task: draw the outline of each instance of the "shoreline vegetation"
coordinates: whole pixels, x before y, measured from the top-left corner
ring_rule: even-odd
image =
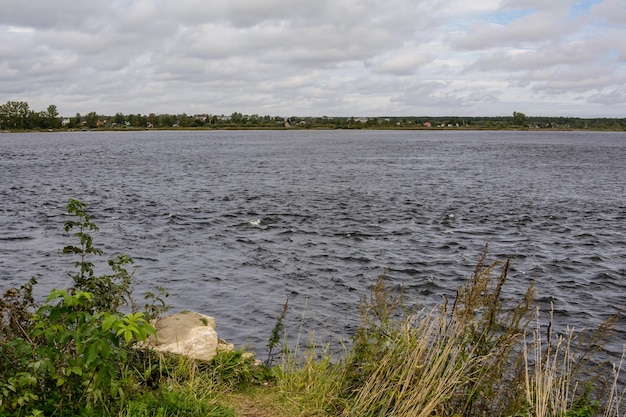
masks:
[[[92,112],[82,115],[78,113],[72,117],[60,116],[56,105],[52,104],[43,111],[32,111],[26,101],[8,101],[0,106],[0,132],[111,130],[143,130],[147,129],[164,130],[179,129],[184,130],[195,129],[202,130],[293,129],[329,130],[333,129],[412,130],[444,130],[455,129],[478,130],[567,130],[604,131],[626,131],[626,118],[600,118],[529,116],[521,112],[515,112],[510,116],[399,116],[339,117],[324,116],[318,117],[251,115],[234,112],[230,115],[202,114],[123,114],[105,115]]]
[[[390,131],[428,131],[432,132],[455,131],[512,131],[555,132],[626,132],[626,124],[625,127],[613,128],[567,128],[561,127],[536,129],[515,127],[472,127],[468,126],[462,127],[417,127],[419,126],[407,127],[314,127],[308,128],[275,126],[277,127],[257,126],[233,126],[211,127],[177,127],[143,128],[130,127],[122,128],[98,128],[86,129],[88,128],[76,129],[71,128],[65,129],[28,129],[0,130],[0,134],[40,133],[89,132],[127,132],[150,131],[267,131],[307,130],[314,131],[349,130]]]
[[[451,300],[444,299],[435,309],[412,308],[414,295],[387,284],[384,274],[378,277],[357,305],[361,320],[350,342],[338,353],[330,352],[329,341],[318,340],[314,334],[307,335],[305,313],[293,345],[288,345],[283,321],[290,310],[286,301],[268,341],[267,359],[262,365],[243,350],[219,352],[211,361],[203,362],[176,355],[162,355],[143,347],[142,341],[156,332],[149,321],[165,313],[167,292],[160,288],[145,294],[145,301],[139,302],[133,294],[132,258],[122,254],[108,261],[111,273],[96,277],[93,264],[103,252],[94,247],[92,233],[99,230],[90,218],[85,204],[71,198],[67,208],[72,220],[65,221],[64,229],[77,243],[62,249],[75,261],[74,285],[64,290],[54,289],[43,304],[35,301],[31,293],[36,280],[5,291],[0,301],[0,416],[180,417],[293,416],[402,416],[475,417],[482,416],[557,417],[623,417],[625,392],[619,377],[625,359],[612,364],[598,359],[598,355],[614,335],[612,330],[621,316],[617,313],[597,328],[579,332],[570,328],[559,334],[550,312],[540,311],[535,302],[535,288],[531,285],[520,297],[507,294],[508,260],[489,261],[486,246],[474,269]]]
[[[23,128],[5,129],[0,129],[0,134],[67,132],[113,132],[162,131],[202,131],[265,130],[269,131],[306,130],[328,131],[333,130],[359,130],[382,131],[428,131],[432,132],[455,131],[508,131],[561,132],[583,131],[588,132],[626,132],[626,119],[617,121],[612,121],[581,127],[574,127],[558,125],[546,127],[518,126],[510,125],[505,122],[488,123],[482,124],[459,126],[438,125],[432,126],[422,126],[414,124],[404,124],[393,126],[380,125],[370,126],[352,125],[348,123],[336,125],[335,124],[310,126],[286,126],[282,125],[270,126],[249,124],[245,125],[222,124],[215,126],[176,126],[154,127],[114,126],[89,128],[85,127],[69,128],[37,128],[27,129]]]

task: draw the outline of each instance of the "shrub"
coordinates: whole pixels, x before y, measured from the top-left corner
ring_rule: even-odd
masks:
[[[45,302],[32,317],[31,324],[22,337],[15,338],[3,347],[4,360],[11,360],[12,369],[5,369],[8,378],[2,393],[2,409],[15,413],[39,410],[47,413],[52,412],[71,414],[108,400],[122,398],[128,384],[124,371],[127,354],[127,346],[135,341],[145,340],[148,334],[154,333],[154,329],[144,320],[141,313],[122,315],[118,313],[99,312],[92,314],[87,307],[91,304],[92,294],[87,292],[69,293],[65,290],[54,290]]]
[[[154,334],[154,329],[148,322],[145,313],[136,311],[131,289],[131,274],[122,266],[133,261],[124,254],[109,262],[112,271],[111,275],[95,276],[90,255],[101,255],[101,251],[93,246],[91,236],[86,232],[97,230],[86,211],[86,206],[76,200],[69,200],[68,211],[79,219],[66,222],[65,230],[79,229],[74,235],[79,239],[79,246],[66,246],[63,252],[77,254],[81,257],[76,264],[78,271],[73,277],[75,285],[67,290],[53,290],[42,305],[37,305],[31,295],[35,279],[18,289],[9,289],[0,300],[0,407],[0,414],[13,415],[36,415],[40,413],[60,415],[76,415],[98,407],[110,407],[110,401],[122,398],[135,386],[135,380],[128,357],[135,343],[146,339],[147,335]],[[126,315],[119,311],[123,305],[131,305],[132,311]],[[160,311],[157,307],[149,312]]]
[[[135,314],[139,309],[133,296],[132,278],[133,274],[125,268],[134,263],[132,258],[124,254],[119,255],[115,258],[107,261],[112,273],[98,276],[94,276],[94,265],[89,256],[102,255],[101,250],[93,246],[93,239],[88,231],[98,231],[98,227],[92,222],[85,204],[75,199],[70,199],[67,208],[69,214],[74,215],[76,219],[65,221],[64,228],[66,233],[76,230],[73,234],[79,241],[79,245],[69,245],[63,248],[63,253],[79,255],[80,259],[75,264],[77,272],[71,276],[74,282],[71,291],[84,291],[94,294],[89,307],[95,311],[119,312],[122,307],[128,307]],[[161,288],[157,286],[158,294],[148,292],[145,297],[148,302],[144,307],[143,311],[147,319],[152,319],[166,311],[168,308],[163,299],[168,296],[167,292]]]

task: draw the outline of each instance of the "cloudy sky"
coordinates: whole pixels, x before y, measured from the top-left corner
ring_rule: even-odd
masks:
[[[626,117],[626,0],[161,0],[0,0],[0,104],[10,100],[28,101],[31,110],[42,110],[54,103],[62,115],[71,116],[77,113],[173,113],[248,114],[296,116],[452,115],[457,116],[507,116],[518,110],[530,116]]]

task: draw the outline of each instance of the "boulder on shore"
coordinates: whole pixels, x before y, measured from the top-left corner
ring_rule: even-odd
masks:
[[[147,345],[159,352],[178,354],[194,359],[208,361],[214,357],[218,349],[224,349],[225,342],[219,340],[215,328],[216,326],[214,317],[207,316],[196,312],[187,311],[170,315],[159,319],[153,324],[156,330],[156,336],[148,338]]]

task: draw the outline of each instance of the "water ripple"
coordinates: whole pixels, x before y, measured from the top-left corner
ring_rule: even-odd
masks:
[[[193,309],[218,317],[219,335],[261,351],[286,298],[292,309],[287,324],[296,329],[303,314],[310,329],[348,336],[358,322],[357,302],[383,270],[397,290],[403,287],[424,306],[454,295],[455,288],[470,274],[485,242],[490,244],[490,258],[511,258],[510,297],[520,297],[531,282],[535,282],[541,307],[554,306],[556,317],[578,328],[595,325],[619,309],[626,309],[626,179],[626,142],[623,134],[594,133],[418,132],[251,131],[247,132],[158,132],[88,133],[3,135],[0,140],[0,281],[4,287],[21,284],[33,275],[40,279],[39,295],[66,283],[73,261],[60,253],[69,238],[62,233],[66,200],[73,196],[89,204],[93,219],[101,228],[94,241],[111,257],[126,252],[135,259],[139,293],[159,284],[170,290],[173,309]],[[626,339],[626,325],[618,322],[620,340]]]

